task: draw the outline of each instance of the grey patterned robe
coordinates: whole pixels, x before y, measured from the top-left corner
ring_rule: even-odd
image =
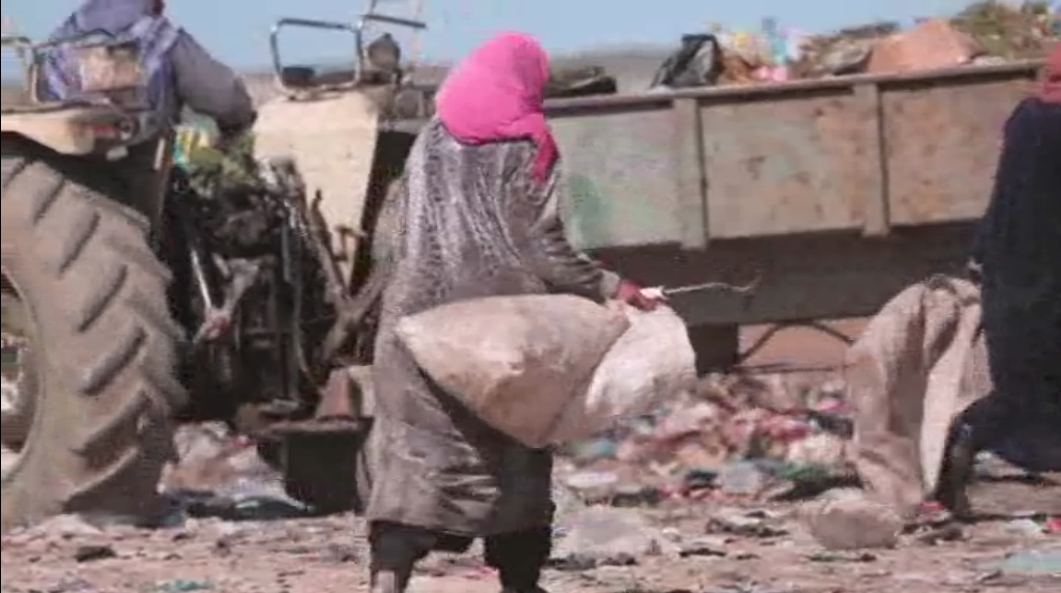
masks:
[[[514,141],[477,146],[461,145],[435,120],[422,131],[407,162],[402,198],[402,224],[393,245],[394,271],[384,294],[373,367],[376,398],[376,417],[370,444],[372,484],[366,514],[369,521],[389,521],[461,536],[481,537],[543,527],[552,523],[551,453],[530,449],[486,425],[424,376],[392,330],[399,318],[450,302],[488,296],[565,292],[599,300],[616,292],[619,277],[598,267],[568,244],[559,216],[556,172],[545,187],[537,187],[529,173],[536,150],[530,141]]]

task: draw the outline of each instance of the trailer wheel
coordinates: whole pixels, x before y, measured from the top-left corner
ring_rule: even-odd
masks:
[[[18,394],[16,423],[21,422],[24,436],[21,443],[5,442],[18,456],[5,462],[2,480],[2,531],[59,513],[84,512],[137,521],[153,520],[161,502],[156,489],[163,465],[173,458],[171,414],[186,398],[177,377],[178,349],[183,333],[170,317],[167,301],[168,270],[150,249],[148,222],[110,198],[123,191],[104,165],[61,156],[19,139],[4,138],[2,161],[2,266],[6,304],[22,304],[28,367],[21,369],[33,387]]]

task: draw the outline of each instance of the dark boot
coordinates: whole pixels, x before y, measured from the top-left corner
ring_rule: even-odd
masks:
[[[370,593],[404,593],[407,589],[415,564],[431,551],[434,541],[429,532],[402,525],[375,521],[370,527],[369,539],[371,552],[370,575]]]
[[[966,520],[971,518],[972,510],[967,490],[975,475],[976,454],[996,446],[1020,427],[1021,409],[1017,406],[1020,402],[1011,397],[1007,398],[996,390],[967,407],[953,422],[949,432],[936,493],[936,500],[945,507],[958,519]]]
[[[550,527],[499,535],[486,538],[485,547],[485,560],[488,565],[498,570],[503,593],[546,593],[539,585],[543,568],[551,553],[552,535]]]
[[[975,459],[979,451],[974,427],[964,423],[955,423],[947,442],[935,497],[937,501],[950,511],[957,520],[969,520],[973,514],[967,491],[968,486],[972,481],[975,470]]]

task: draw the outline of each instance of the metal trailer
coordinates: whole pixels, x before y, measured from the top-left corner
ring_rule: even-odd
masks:
[[[673,305],[688,321],[705,368],[723,366],[735,360],[739,325],[856,317],[874,314],[896,292],[929,274],[961,268],[968,258],[972,227],[986,207],[1000,145],[1001,129],[1011,109],[1033,88],[1042,63],[1027,62],[898,75],[864,75],[756,86],[723,87],[551,100],[547,110],[563,156],[568,195],[566,216],[573,241],[613,268],[648,285],[680,286],[718,279],[739,284],[758,275],[756,290],[743,295],[724,291],[694,291],[673,297]]]

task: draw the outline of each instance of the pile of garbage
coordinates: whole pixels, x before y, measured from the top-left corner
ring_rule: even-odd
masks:
[[[802,384],[793,383],[795,377],[785,374],[754,376],[736,374],[705,376],[694,392],[687,393],[647,416],[626,423],[594,439],[570,445],[562,453],[559,476],[565,485],[587,500],[620,506],[657,504],[667,499],[728,500],[783,500],[811,496],[830,487],[853,480],[855,474],[848,459],[852,424],[848,407],[842,397],[845,385],[836,377],[828,379],[801,377]]]
[[[1061,41],[1061,18],[1056,7],[1041,1],[1019,4],[987,0],[974,3],[950,19],[923,19],[906,31],[896,22],[870,23],[823,35],[808,35],[794,28],[780,26],[774,18],[764,18],[759,31],[733,32],[715,26],[710,34],[713,45],[707,46],[684,66],[699,71],[694,83],[687,77],[676,77],[684,82],[660,81],[659,87],[706,86],[718,84],[752,84],[865,73],[883,74],[945,68],[973,64],[994,63],[1041,58],[1051,44]]]
[[[973,38],[987,55],[1007,60],[1034,59],[1043,57],[1051,44],[1061,40],[1061,4],[1054,2],[1027,2],[1016,8],[1007,3],[995,1],[983,1],[971,5],[951,19],[952,26]]]

